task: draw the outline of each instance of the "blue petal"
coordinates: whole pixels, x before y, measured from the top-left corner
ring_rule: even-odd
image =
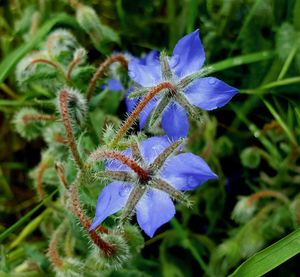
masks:
[[[228,85],[222,81],[216,78],[212,77],[208,77],[204,78],[201,78],[193,82],[185,91],[185,95],[191,104],[196,106],[205,110],[212,110],[223,106],[228,103],[231,99],[238,91],[237,89]]]
[[[129,99],[128,97],[130,93],[134,90],[133,88],[129,88],[125,96],[125,100],[126,108],[127,112],[130,113],[133,111],[137,104],[140,100],[140,98]]]
[[[210,179],[214,179],[218,178],[216,174],[212,171],[203,159],[191,153],[185,153],[169,158],[166,163],[160,174],[160,176],[177,189],[182,191],[195,189],[198,186]]]
[[[143,56],[143,57],[139,59],[140,63],[144,65],[148,65],[153,64],[151,63],[157,64],[158,61],[159,63],[159,52],[157,50],[153,50],[151,51],[147,54]]]
[[[140,129],[142,129],[144,128],[148,118],[150,114],[153,109],[157,104],[157,100],[154,98],[146,105],[140,114],[139,123]]]
[[[107,217],[117,212],[122,209],[125,205],[131,191],[133,187],[131,184],[115,181],[105,187],[101,192],[98,199],[96,207],[96,214],[91,226],[90,225],[89,231],[92,230],[102,223]]]
[[[170,65],[171,67],[178,77],[183,77],[190,74],[200,70],[205,60],[205,54],[199,35],[199,30],[197,30],[185,36],[177,42],[173,52],[173,55],[170,60]]]
[[[189,125],[187,116],[185,111],[181,106],[174,102],[169,105],[166,108],[163,113],[162,120],[162,127],[168,136],[171,140],[178,140],[179,138],[186,137],[188,133],[188,131]]]
[[[154,161],[155,158],[165,150],[170,144],[170,143],[167,137],[163,136],[165,137],[152,137],[145,140],[141,142],[140,147],[141,154],[144,160],[147,164],[149,164]]]
[[[151,87],[157,85],[162,79],[161,71],[160,66],[158,61],[154,62],[149,65],[142,65],[139,61],[138,59],[133,59],[128,63],[128,68],[129,72],[128,73],[132,80],[144,87]]]
[[[156,230],[162,225],[168,222],[174,216],[176,211],[173,203],[167,193],[154,189],[150,189],[144,195],[138,203],[136,211],[137,213],[137,221],[140,226],[149,237],[153,237]]]
[[[109,160],[105,162],[105,168],[106,170],[117,171],[130,171],[131,169],[126,165],[117,160]],[[125,149],[127,150],[121,151],[123,152],[121,153],[130,158],[132,158],[132,153],[130,149]]]
[[[124,88],[120,81],[115,79],[109,79],[108,82],[108,87],[110,91],[120,91],[124,90]]]

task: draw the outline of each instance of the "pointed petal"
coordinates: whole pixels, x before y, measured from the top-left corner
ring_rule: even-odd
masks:
[[[142,129],[144,128],[148,118],[150,114],[154,108],[157,104],[157,100],[156,99],[152,99],[145,107],[140,114],[139,125],[141,130]]]
[[[161,137],[152,137],[141,142],[140,147],[141,154],[146,164],[149,164],[153,162],[157,156],[163,152],[170,144],[169,139],[165,136]]]
[[[197,30],[185,36],[177,42],[173,52],[173,56],[171,57],[170,64],[172,69],[178,77],[183,77],[190,74],[200,70],[205,60],[205,54],[199,35],[199,30]]]
[[[185,111],[181,106],[174,102],[169,105],[166,108],[163,113],[162,120],[162,127],[166,133],[168,137],[172,140],[177,140],[180,138],[187,137],[189,125],[187,115]]]
[[[167,193],[154,189],[149,189],[144,195],[138,203],[136,211],[137,213],[137,221],[140,226],[148,236],[152,237],[157,229],[162,225],[168,222],[174,216],[176,211],[173,203]]]
[[[212,77],[208,77],[204,78],[201,78],[193,82],[185,91],[185,95],[191,104],[196,106],[205,110],[212,110],[223,106],[228,103],[231,99],[238,91],[237,89],[228,85],[222,81],[216,78]]]
[[[98,199],[96,207],[96,214],[91,225],[89,230],[92,230],[102,223],[107,217],[117,212],[122,209],[125,205],[133,186],[132,184],[115,181],[105,187],[101,192]]]
[[[212,172],[206,162],[201,158],[191,153],[185,153],[169,158],[165,164],[165,167],[161,170],[160,176],[177,189],[182,191],[195,189],[198,186],[210,179],[214,179],[218,178],[216,174]]]
[[[128,73],[132,80],[144,87],[150,87],[154,86],[160,82],[162,78],[161,75],[161,71],[160,66],[158,62],[154,62],[148,65],[144,65],[140,63],[138,59],[133,59],[129,62],[128,67]]]
[[[140,60],[140,63],[144,65],[156,64],[159,62],[159,52],[157,50],[153,50],[151,51],[147,54],[143,56]]]

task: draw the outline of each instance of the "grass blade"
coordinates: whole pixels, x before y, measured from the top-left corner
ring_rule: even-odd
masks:
[[[283,263],[297,254],[300,253],[300,228],[292,233],[275,243],[254,255],[247,260],[235,270],[233,274],[230,275],[230,277],[244,277],[261,276],[266,273]]]
[[[14,67],[23,56],[24,56],[40,42],[51,30],[56,24],[62,23],[70,25],[74,25],[75,21],[72,17],[64,15],[57,15],[43,25],[37,33],[33,38],[21,46],[13,51],[1,62],[0,67],[0,83],[2,83],[9,74]]]

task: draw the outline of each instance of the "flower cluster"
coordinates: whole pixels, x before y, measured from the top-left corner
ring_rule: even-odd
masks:
[[[188,205],[189,201],[183,191],[194,189],[207,180],[217,178],[203,159],[191,153],[178,153],[181,149],[183,140],[188,134],[188,119],[187,114],[194,117],[200,109],[211,110],[224,106],[237,93],[236,89],[213,77],[202,77],[201,68],[205,60],[205,53],[199,37],[198,29],[182,38],[176,45],[170,58],[163,51],[158,59],[158,51],[152,51],[142,58],[134,58],[129,55],[129,75],[134,82],[126,93],[126,101],[128,112],[139,115],[141,130],[148,124],[160,122],[167,136],[161,137],[152,137],[139,143],[132,143],[131,147],[122,152],[98,149],[91,154],[89,160],[94,162],[98,160],[106,160],[105,172],[95,176],[101,177],[105,176],[114,180],[101,191],[96,208],[96,214],[90,229],[91,231],[98,226],[109,216],[122,210],[119,220],[121,225],[126,221],[136,212],[138,225],[151,237],[159,227],[170,220],[175,215],[175,208],[171,198]],[[125,89],[117,79],[110,79],[107,85],[112,91]]]
[[[149,237],[153,237],[158,228],[172,219],[176,211],[173,200],[189,207],[191,203],[186,192],[194,189],[209,180],[216,179],[216,175],[202,158],[184,150],[189,127],[189,117],[198,120],[202,115],[201,110],[211,110],[223,106],[237,93],[236,89],[213,77],[204,77],[206,72],[202,68],[205,58],[204,50],[200,40],[198,30],[185,36],[176,44],[172,57],[154,50],[140,58],[133,57],[130,53],[115,53],[102,62],[97,69],[87,63],[87,51],[79,45],[72,34],[64,30],[59,30],[49,35],[46,45],[36,54],[25,58],[18,66],[17,78],[21,88],[43,91],[43,98],[37,102],[41,108],[23,108],[16,114],[14,122],[19,133],[27,139],[34,139],[39,136],[43,136],[48,148],[44,153],[35,173],[35,184],[41,200],[48,194],[43,185],[48,184],[62,186],[59,192],[62,203],[70,213],[57,215],[64,219],[60,225],[54,224],[48,251],[49,259],[58,272],[64,276],[78,267],[88,269],[95,260],[101,269],[109,267],[119,268],[143,247],[144,241],[139,229],[133,225],[127,224],[135,213],[138,225]],[[74,238],[78,237],[77,230],[72,230],[74,215],[82,227],[93,247],[87,255],[86,264],[59,255],[59,244],[63,237],[74,231]],[[102,109],[105,97],[122,98],[108,93],[108,91],[121,91],[127,107],[128,116],[122,125],[116,117],[106,116]],[[91,34],[100,23],[89,20],[95,16],[92,10],[79,6],[79,24]],[[91,219],[85,211],[94,207],[96,200],[93,195],[103,185],[96,206],[95,218]],[[138,119],[141,132],[134,135],[128,135],[131,128]],[[102,222],[117,212],[117,223],[107,224]],[[103,132],[97,132],[101,127],[98,121],[109,122]],[[110,78],[104,87],[102,79],[107,72]],[[102,87],[102,94],[94,96],[95,90]],[[77,242],[70,246],[73,253]],[[106,53],[106,46],[98,50]],[[99,45],[98,41],[94,40],[94,44]],[[42,106],[48,106],[43,111]]]

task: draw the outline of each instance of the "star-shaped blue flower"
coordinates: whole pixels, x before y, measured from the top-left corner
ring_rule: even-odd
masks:
[[[96,207],[96,214],[90,229],[94,229],[100,224],[109,216],[121,210],[122,210],[120,221],[127,219],[136,211],[137,222],[147,235],[152,237],[157,229],[162,225],[169,221],[175,214],[175,207],[171,198],[181,201],[185,203],[186,199],[186,195],[181,192],[194,189],[207,180],[217,178],[203,159],[191,153],[182,153],[175,155],[179,151],[182,140],[171,144],[167,137],[152,137],[141,142],[140,145],[133,144],[131,148],[124,151],[122,153],[126,159],[132,159],[142,170],[145,174],[141,176],[125,164],[115,160],[107,162],[105,170],[109,177],[115,180],[109,184],[101,191]],[[96,152],[90,156],[95,161],[100,154]]]
[[[170,82],[176,90],[176,93],[170,93],[167,105],[163,106],[162,119],[162,127],[170,139],[176,139],[187,136],[189,124],[186,109],[189,104],[205,110],[212,110],[223,106],[228,103],[233,96],[239,91],[214,77],[193,78],[192,82],[185,83],[183,80],[187,80],[190,75],[194,73],[199,72],[203,65],[205,60],[205,53],[199,37],[199,29],[181,38],[177,43],[173,51],[173,55],[169,57],[161,55],[160,63],[154,60],[151,64],[143,65],[134,59],[129,62],[129,76],[139,85],[150,89],[162,82]],[[163,100],[161,96],[149,102],[140,115],[140,126],[144,127],[152,110]]]

